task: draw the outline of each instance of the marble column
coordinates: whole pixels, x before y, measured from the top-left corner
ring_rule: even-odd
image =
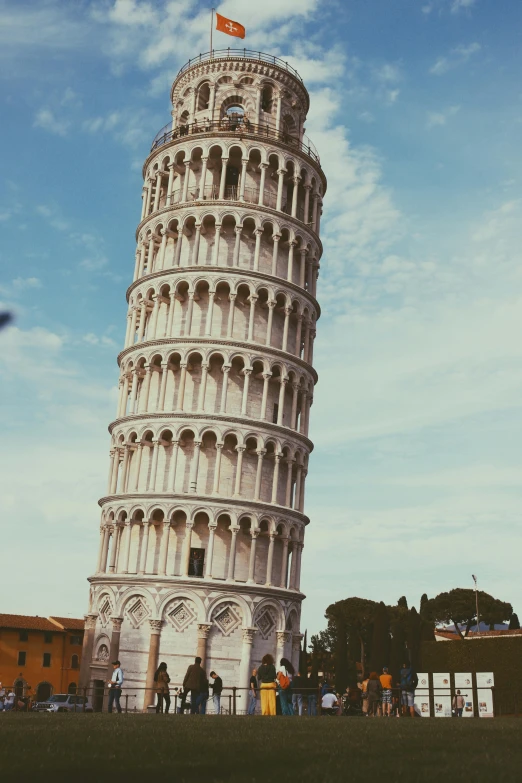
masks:
[[[163,624],[162,620],[149,619],[150,631],[150,635],[149,650],[146,677],[146,686],[143,705],[143,711],[147,711],[149,706],[153,705],[155,700],[154,687],[154,675],[158,666],[161,630]]]

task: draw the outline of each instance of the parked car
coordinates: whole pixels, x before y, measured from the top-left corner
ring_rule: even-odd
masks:
[[[73,694],[54,694],[45,701],[41,702],[35,702],[33,705],[33,711],[54,713],[55,712],[93,712],[92,706],[88,698],[84,696]]]

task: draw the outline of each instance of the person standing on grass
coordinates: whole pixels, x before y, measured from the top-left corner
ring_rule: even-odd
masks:
[[[257,696],[257,689],[258,685],[257,680],[257,669],[254,668],[250,677],[249,694],[248,711],[248,715],[254,715],[256,710]]]
[[[279,670],[277,673],[277,680],[279,687],[279,693],[282,715],[294,715],[291,700],[291,694],[292,680],[295,673],[294,667],[288,659],[282,658],[280,661]]]
[[[463,712],[465,704],[465,698],[461,695],[461,691],[457,690],[455,695],[453,698],[453,708],[455,711],[455,717],[462,718],[463,716]]]
[[[402,705],[402,714],[405,715],[409,712],[411,717],[415,717],[414,702],[414,698],[415,690],[418,684],[418,678],[410,665],[403,663],[400,673],[401,703]]]
[[[223,689],[223,685],[222,678],[218,676],[216,672],[212,671],[209,676],[213,679],[212,687],[213,691],[213,701],[215,714],[220,715],[220,708],[221,694]]]
[[[210,697],[209,694],[209,681],[204,673],[204,681],[203,688],[196,702],[196,713],[199,714],[205,715],[206,711],[207,703]]]
[[[368,716],[376,717],[379,713],[379,710],[381,698],[381,684],[378,676],[376,672],[371,672],[368,682],[367,690],[368,698]]]
[[[191,705],[190,714],[195,714],[199,711],[199,707],[201,703],[200,696],[206,686],[206,678],[205,673],[201,666],[202,659],[198,656],[193,664],[189,666],[185,675],[183,682],[183,687],[185,694],[190,690],[191,699],[190,701]]]
[[[360,685],[361,687],[362,709],[363,715],[367,716],[368,712],[368,689],[369,675],[370,674],[366,673]]]
[[[111,680],[107,683],[109,688],[108,707],[108,712],[112,714],[113,708],[113,704],[115,704],[118,713],[122,713],[120,702],[121,693],[123,681],[123,671],[119,660],[112,662],[113,668],[113,672]]]
[[[304,678],[302,678],[300,672],[298,672],[296,677],[293,678],[292,685],[292,706],[294,714],[299,714],[297,715],[302,716],[303,712],[303,690],[305,683]]]
[[[319,686],[317,672],[316,674],[313,670],[306,682],[307,704],[307,711],[309,716],[317,716],[317,695]]]
[[[276,671],[272,655],[267,654],[262,658],[262,663],[257,672],[260,690],[261,704],[262,715],[276,715]]]
[[[163,712],[163,702],[165,702],[165,713],[169,713],[170,704],[171,702],[169,690],[170,677],[167,671],[167,664],[163,661],[159,666],[155,673],[154,678],[156,685],[157,702],[156,709],[156,713]]]
[[[392,699],[392,693],[393,681],[392,676],[389,672],[387,667],[383,667],[382,673],[379,678],[382,690],[382,700],[383,716],[389,717],[391,715]]]

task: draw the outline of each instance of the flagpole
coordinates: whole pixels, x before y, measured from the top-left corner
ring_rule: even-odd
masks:
[[[213,8],[212,7],[211,14],[211,19],[210,38],[210,52],[212,57],[212,48],[213,38],[212,40],[213,32],[213,18],[215,9]]]

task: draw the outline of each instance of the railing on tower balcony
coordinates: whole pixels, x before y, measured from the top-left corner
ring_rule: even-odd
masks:
[[[227,135],[233,134],[240,138],[245,135],[249,135],[266,138],[275,139],[302,152],[310,157],[320,165],[320,157],[315,147],[308,137],[304,136],[300,139],[290,133],[285,129],[281,130],[267,123],[256,124],[250,121],[248,117],[241,115],[235,116],[225,116],[219,121],[207,119],[200,122],[196,120],[192,123],[184,124],[173,129],[169,123],[161,129],[154,139],[151,148],[151,152],[160,147],[179,138],[198,134]]]
[[[269,64],[274,65],[289,72],[303,83],[303,80],[299,73],[285,61],[275,56],[264,53],[259,51],[243,49],[234,49],[230,48],[214,50],[200,54],[195,58],[189,60],[179,71],[176,78],[191,67],[203,62],[211,60],[230,59],[250,59],[265,62]]]
[[[240,186],[226,186],[224,190],[223,200],[237,201],[252,204],[259,204],[260,188],[245,187],[242,194]],[[197,187],[189,190],[187,197],[189,201],[208,201],[219,200],[220,189],[219,185],[209,185],[204,188]],[[183,193],[183,189],[180,188],[173,191],[169,197],[163,196],[160,201],[159,205],[159,209],[176,204],[181,203]],[[264,189],[263,205],[276,210],[277,194]],[[304,209],[302,205],[297,205],[296,214],[296,218],[301,221],[304,221]],[[287,215],[291,215],[291,204],[283,203],[280,210]]]

